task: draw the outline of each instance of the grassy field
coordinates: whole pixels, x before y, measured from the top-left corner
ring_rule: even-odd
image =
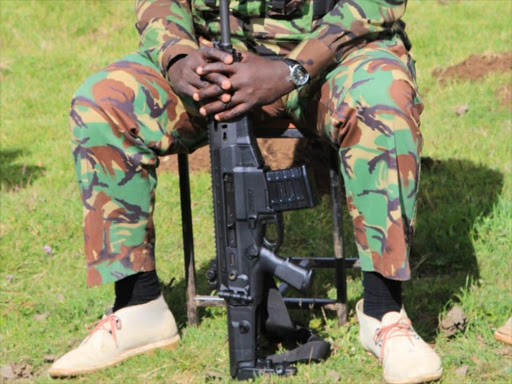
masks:
[[[512,141],[511,105],[501,105],[499,91],[511,82],[511,72],[488,74],[478,81],[450,80],[442,86],[431,71],[456,64],[471,55],[510,51],[512,38],[510,19],[512,2],[506,1],[411,1],[406,17],[418,68],[418,80],[426,107],[421,124],[425,139],[424,155],[432,158],[423,169],[417,232],[411,257],[414,279],[405,284],[405,305],[419,333],[434,346],[443,359],[445,372],[442,383],[509,383],[512,375],[511,356],[503,356],[502,345],[493,339],[493,333],[512,313],[511,287]],[[87,290],[82,250],[81,207],[71,160],[67,116],[71,94],[87,76],[137,47],[137,36],[134,24],[133,0],[82,1],[0,0],[0,124],[1,219],[0,224],[0,367],[10,363],[31,364],[34,376],[26,382],[48,383],[46,355],[63,353],[87,335],[83,325],[97,320],[113,299],[112,285]],[[179,350],[134,358],[119,367],[68,382],[79,383],[175,383],[230,382],[225,313],[220,309],[203,309],[199,328],[186,325],[178,186],[177,175],[161,173],[157,198],[157,255],[159,275],[166,286],[175,277],[176,281],[165,292],[179,323],[182,340]],[[306,314],[310,324],[335,345],[333,354],[324,364],[300,365],[298,376],[292,379],[260,378],[257,383],[381,383],[380,364],[361,348],[357,340],[358,327],[353,308],[361,293],[359,273],[353,272],[349,278],[350,323],[337,329],[334,316],[314,312]],[[283,254],[327,254],[332,250],[327,200],[317,210],[286,215],[288,242]],[[192,178],[194,225],[200,277],[214,251],[209,174],[201,173]],[[469,316],[467,328],[450,339],[438,332],[438,321],[456,304]],[[327,277],[317,289],[324,294],[335,294]],[[455,114],[455,107],[467,103],[470,109],[460,117]],[[298,228],[292,224],[298,221],[316,223]],[[347,233],[348,255],[355,251]],[[460,367],[468,367],[467,373],[461,373]],[[51,246],[49,255],[42,247]]]

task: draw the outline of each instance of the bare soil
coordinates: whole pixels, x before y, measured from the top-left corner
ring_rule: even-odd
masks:
[[[458,64],[444,68],[436,68],[433,72],[433,76],[438,78],[443,85],[448,79],[478,80],[487,74],[493,72],[506,72],[512,70],[512,51],[509,52],[499,53],[489,53],[478,55],[471,55],[470,57]]]
[[[259,146],[266,163],[273,169],[279,169],[286,168],[297,165],[307,164],[309,168],[313,170],[318,190],[322,193],[326,193],[329,188],[328,177],[330,156],[330,145],[322,141],[310,139],[258,139]],[[210,160],[209,147],[207,146],[197,150],[189,156],[189,170],[191,174],[210,170]],[[170,171],[176,174],[178,173],[177,156],[168,156],[161,159],[161,163],[159,167],[159,172],[164,171]]]
[[[258,139],[258,144],[267,164],[272,168],[287,168],[293,163],[295,147],[298,139]],[[207,146],[197,150],[189,156],[189,169],[191,173],[196,173],[205,170],[209,171],[210,167],[210,158],[209,147]],[[167,156],[169,157],[162,158],[159,170],[169,170],[174,173],[178,173],[178,169],[177,156]]]

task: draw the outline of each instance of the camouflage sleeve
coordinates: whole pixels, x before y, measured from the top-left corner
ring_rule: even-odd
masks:
[[[164,76],[170,61],[176,56],[182,54],[187,54],[199,48],[195,37],[189,0],[136,0],[136,9],[137,21],[136,25],[140,38],[139,47],[140,51],[152,60],[160,69]]]
[[[397,20],[401,18],[405,11],[407,0],[339,0],[333,9],[314,24],[311,34],[287,56],[300,62],[307,69],[311,76],[315,76],[342,56],[344,49],[357,38],[370,33],[378,33],[386,30]]]

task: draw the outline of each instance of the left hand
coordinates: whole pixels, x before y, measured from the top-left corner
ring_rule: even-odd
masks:
[[[270,104],[294,89],[294,85],[289,79],[289,70],[287,64],[280,60],[270,60],[248,52],[242,52],[242,61],[229,64],[218,61],[206,64],[198,67],[196,73],[203,77],[212,73],[221,73],[229,77],[231,96],[229,101],[225,93],[219,98],[222,92],[217,85],[211,84],[196,91],[193,96],[196,101],[202,101],[206,103],[200,108],[200,113],[204,115],[214,114],[215,119],[220,121],[229,120],[246,113],[257,106]]]
[[[229,64],[233,63],[233,58],[231,54],[211,47],[203,47],[192,52],[174,63],[168,70],[168,77],[173,91],[180,96],[193,96],[196,91],[211,84],[216,84],[219,89],[230,84],[226,76],[219,73],[212,73],[201,78],[196,71],[198,67],[212,61],[217,61]]]

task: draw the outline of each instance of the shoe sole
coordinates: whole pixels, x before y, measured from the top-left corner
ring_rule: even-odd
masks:
[[[435,373],[430,375],[420,376],[412,378],[404,379],[394,379],[384,376],[384,380],[389,384],[415,384],[427,382],[431,381],[435,381],[441,378],[443,371],[442,367]],[[367,346],[363,345],[363,348],[374,355],[375,357],[379,356]]]
[[[172,350],[176,348],[180,339],[179,335],[172,337],[172,338],[138,347],[127,351],[108,363],[84,369],[54,369],[49,371],[49,376],[54,378],[76,376],[93,372],[116,365],[131,357],[141,354],[149,353],[157,349]]]
[[[419,376],[413,378],[403,379],[393,379],[385,376],[384,374],[384,379],[387,383],[392,384],[415,384],[433,381],[439,380],[442,376],[443,370],[441,367],[437,372],[429,375]]]

